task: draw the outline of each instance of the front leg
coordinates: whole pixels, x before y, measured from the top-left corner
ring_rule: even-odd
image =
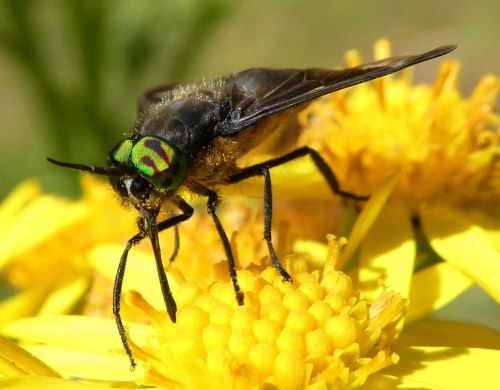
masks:
[[[113,294],[113,312],[122,343],[131,364],[131,371],[135,368],[136,364],[127,338],[120,311],[121,307],[121,302],[120,302],[123,284],[123,280],[129,252],[132,247],[142,241],[145,237],[149,236],[152,244],[162,292],[168,313],[173,323],[176,322],[176,304],[169,287],[167,278],[161,258],[160,249],[158,241],[158,233],[190,218],[193,213],[193,208],[183,200],[177,205],[184,213],[172,217],[158,224],[156,220],[157,214],[155,211],[145,218],[143,215],[138,222],[139,233],[137,234],[128,241],[125,249],[120,259],[114,285]]]
[[[170,217],[170,218],[157,224],[156,217],[154,214],[148,221],[148,235],[151,241],[155,257],[156,264],[162,292],[167,311],[172,322],[176,323],[176,315],[177,307],[168,284],[167,278],[161,255],[158,237],[158,233],[171,227],[176,228],[178,224],[188,219],[192,216],[194,209],[182,199],[177,206],[184,212],[182,214]],[[173,251],[176,253],[177,249]]]
[[[129,359],[131,365],[130,368],[132,372],[135,368],[136,364],[128,341],[123,323],[121,317],[121,300],[120,302],[124,276],[129,250],[135,245],[142,241],[146,234],[145,232],[144,219],[142,218],[138,221],[139,233],[133,237],[128,241],[125,249],[120,259],[114,283],[112,303],[113,308],[113,312],[122,344]]]

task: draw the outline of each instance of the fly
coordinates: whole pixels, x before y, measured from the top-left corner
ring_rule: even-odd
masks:
[[[269,140],[291,131],[287,126],[298,112],[310,101],[323,95],[396,72],[405,68],[450,53],[456,46],[443,46],[423,54],[394,57],[342,70],[312,68],[299,70],[287,69],[282,70],[255,68],[207,81],[169,84],[144,92],[139,101],[139,114],[129,137],[119,142],[109,153],[106,166],[102,167],[62,162],[49,158],[49,162],[64,167],[106,176],[117,194],[139,212],[138,233],[128,241],[119,263],[113,290],[113,309],[120,337],[133,369],[136,365],[120,315],[120,300],[128,253],[132,247],[148,236],[151,242],[163,296],[170,319],[175,323],[177,307],[170,289],[161,257],[158,233],[189,219],[195,210],[180,196],[185,191],[207,199],[206,208],[213,221],[224,248],[237,303],[243,305],[244,297],[238,283],[234,259],[227,235],[216,213],[220,198],[217,192],[218,187],[237,183],[256,176],[264,177],[264,237],[273,263],[285,281],[292,282],[291,277],[279,262],[271,240],[272,194],[270,169],[309,154],[334,194],[356,200],[367,198],[342,191],[334,175],[323,159],[314,149],[304,146],[262,163],[244,167],[238,166],[238,160],[252,152]],[[180,210],[176,216],[170,211],[166,220],[157,221],[161,209]],[[179,247],[177,233],[173,259]]]

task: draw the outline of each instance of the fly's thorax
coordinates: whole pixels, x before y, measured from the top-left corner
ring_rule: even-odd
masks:
[[[128,200],[134,207],[152,210],[159,209],[164,200],[171,196],[185,180],[187,172],[187,160],[185,154],[173,144],[159,137],[153,136],[143,136],[139,134],[135,134],[116,145],[111,151],[108,158],[108,166],[117,168],[123,171],[123,175],[109,178],[114,189],[124,200]]]
[[[184,97],[179,97],[175,100],[161,102],[142,114],[134,126],[134,132],[146,136],[157,136],[176,146],[180,150],[184,151],[189,160],[194,160],[201,153],[212,146],[215,136],[215,128],[220,122],[225,120],[229,112],[229,105],[226,98],[216,91],[210,91],[202,88],[192,91]]]

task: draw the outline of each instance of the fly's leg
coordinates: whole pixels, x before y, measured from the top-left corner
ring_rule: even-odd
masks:
[[[286,271],[281,264],[278,259],[274,248],[272,244],[271,228],[272,220],[272,188],[269,167],[262,167],[262,174],[264,177],[264,238],[266,241],[271,258],[275,267],[280,273],[285,281],[292,282],[292,278]]]
[[[277,258],[271,239],[272,203],[272,191],[270,174],[269,170],[274,167],[287,163],[303,156],[310,155],[314,163],[329,185],[333,193],[349,199],[358,200],[365,200],[368,198],[347,192],[341,190],[335,176],[323,159],[316,151],[308,147],[302,147],[284,156],[274,159],[242,169],[239,173],[232,176],[228,179],[228,184],[232,184],[237,183],[255,176],[264,176],[264,238],[267,244],[272,261],[277,269],[286,281],[291,281],[291,277],[284,269]]]
[[[140,218],[139,225],[140,233],[131,238],[127,243],[126,247],[120,259],[115,279],[113,291],[113,315],[114,313],[119,334],[124,348],[130,362],[130,368],[132,372],[135,368],[136,364],[127,338],[124,326],[122,321],[120,312],[121,304],[120,300],[122,291],[124,274],[125,271],[128,254],[132,246],[138,244],[145,237],[144,228],[144,220]]]
[[[273,168],[307,155],[310,155],[314,163],[329,185],[333,193],[342,197],[355,200],[362,201],[367,200],[368,196],[361,196],[344,191],[342,191],[334,174],[317,151],[306,146],[307,147],[302,147],[284,156],[277,158],[242,169],[240,172],[230,177],[227,184],[234,184],[252,177],[264,175],[262,169],[267,167],[267,169]]]
[[[229,240],[216,213],[216,209],[218,201],[218,196],[216,192],[211,190],[205,189],[203,194],[208,197],[207,206],[207,210],[209,214],[212,218],[216,227],[218,233],[223,245],[224,251],[225,251],[228,263],[229,271],[238,304],[241,306],[244,302],[244,295],[240,288],[238,283],[236,270],[234,257],[231,249]]]
[[[180,240],[178,224],[173,226],[174,232],[174,248],[172,253],[169,259],[169,263],[172,263],[176,258],[177,257],[180,246]],[[169,214],[171,218],[175,216],[173,213],[169,213]]]
[[[166,220],[161,222],[155,226],[156,222],[156,218],[152,218],[148,223],[149,235],[151,239],[156,261],[158,275],[160,280],[160,284],[169,317],[175,324],[176,320],[176,305],[169,287],[168,282],[162,260],[159,246],[158,237],[157,238],[158,233],[169,228],[174,227],[176,230],[176,234],[178,237],[177,225],[180,223],[185,221],[191,217],[194,211],[192,207],[182,199],[177,206],[181,209],[183,213],[172,217]],[[176,242],[176,248],[173,255],[177,256],[178,242]],[[156,233],[153,231],[157,229]]]
[[[129,252],[132,247],[142,241],[145,237],[149,236],[152,242],[161,288],[168,313],[173,323],[176,322],[176,305],[170,290],[159,250],[158,233],[190,218],[193,213],[193,208],[182,199],[178,205],[183,213],[156,224],[156,215],[152,215],[148,220],[141,218],[138,223],[139,233],[129,240],[121,257],[115,279],[113,291],[113,312],[122,343],[131,365],[131,371],[135,368],[136,364],[127,338],[120,311],[121,306],[120,302],[126,265]],[[146,221],[148,226],[146,228]]]

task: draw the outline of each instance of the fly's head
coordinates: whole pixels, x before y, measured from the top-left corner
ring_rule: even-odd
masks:
[[[173,194],[185,179],[187,171],[187,162],[185,154],[174,145],[160,137],[135,134],[117,144],[111,151],[108,157],[108,169],[119,171],[121,175],[108,176],[113,188],[120,197],[141,212],[145,209],[149,212],[159,210],[164,200]]]
[[[160,209],[163,202],[173,195],[185,179],[187,172],[187,156],[173,144],[157,136],[134,134],[128,138],[118,143],[111,151],[108,157],[108,163],[106,167],[99,167],[58,161],[49,158],[48,161],[56,165],[107,176],[113,188],[125,203],[128,203],[138,210],[143,218],[147,219],[152,216],[156,216]]]

